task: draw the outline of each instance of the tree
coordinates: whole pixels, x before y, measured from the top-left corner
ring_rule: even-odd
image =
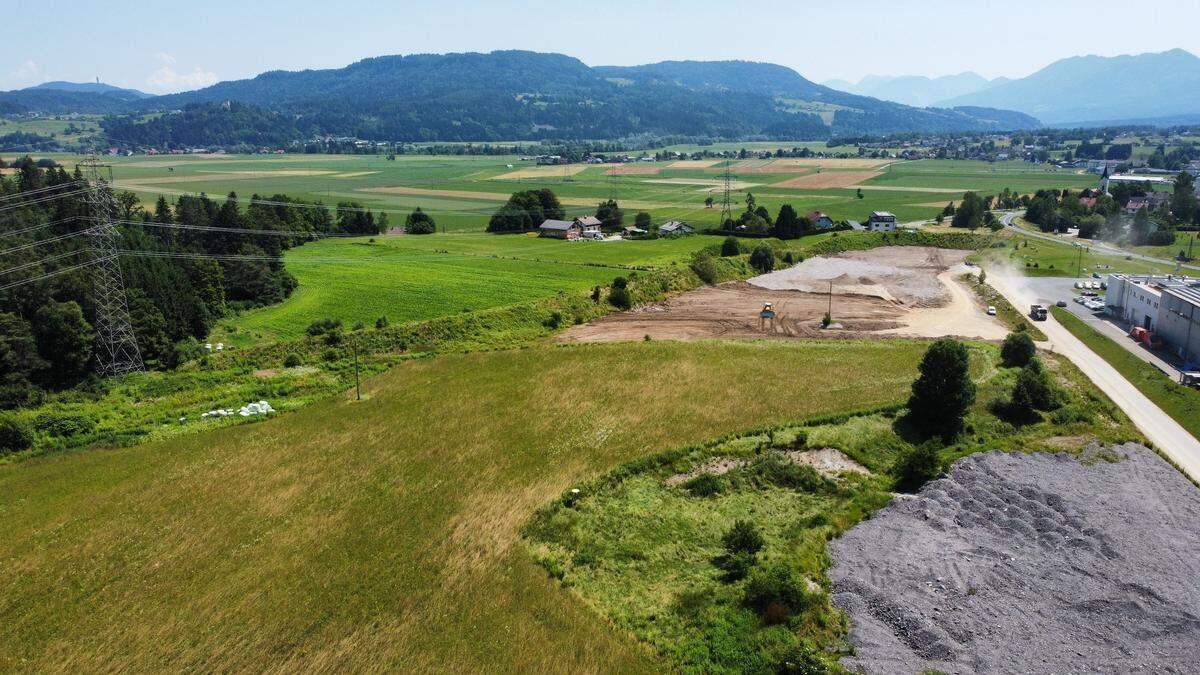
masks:
[[[1195,192],[1195,180],[1187,171],[1179,173],[1174,182],[1174,187],[1171,202],[1171,211],[1175,218],[1182,223],[1200,222],[1200,209]]]
[[[0,313],[0,407],[13,407],[24,403],[33,393],[30,381],[32,377],[46,366],[46,362],[41,359],[30,323],[15,313]]]
[[[419,206],[407,216],[405,223],[405,232],[409,234],[431,234],[436,232],[436,226],[435,222],[431,216],[423,211]]]
[[[753,555],[757,554],[765,544],[765,540],[752,521],[738,519],[734,524],[722,537],[722,544],[727,553],[733,554],[738,553],[747,553]]]
[[[639,211],[635,217],[634,224],[636,228],[644,230],[648,232],[651,230],[652,224],[652,216],[647,212],[643,211]]]
[[[71,384],[85,375],[91,359],[93,338],[91,325],[85,320],[81,307],[74,300],[63,303],[52,302],[42,306],[36,313],[34,323],[39,355],[52,366],[48,369],[47,378],[57,384]]]
[[[783,204],[780,209],[775,221],[772,234],[778,238],[783,239],[792,239],[800,237],[804,233],[805,227],[803,226],[806,221],[799,216],[793,207],[789,204]]]
[[[730,236],[723,240],[720,253],[722,257],[730,257],[739,255],[741,252],[741,247],[740,243],[736,237]]]
[[[987,211],[984,201],[974,192],[966,192],[961,203],[957,208],[951,222],[952,227],[961,228],[976,229],[984,225],[984,215]]]
[[[712,208],[714,203],[714,199],[711,195],[705,198],[704,203],[706,208]]]
[[[1150,235],[1153,230],[1153,226],[1150,220],[1148,207],[1144,207],[1136,211],[1130,230],[1130,235],[1132,242],[1136,245],[1142,245],[1148,240]]]
[[[623,211],[615,200],[610,199],[600,203],[596,209],[595,217],[600,220],[603,228],[610,229],[616,229],[620,228],[623,222]]]
[[[25,450],[32,446],[33,440],[33,435],[27,424],[11,414],[2,414],[0,418],[0,456]]]
[[[757,245],[753,250],[749,258],[750,265],[762,273],[771,272],[775,266],[775,257],[774,250],[766,243]]]
[[[920,375],[912,386],[912,393],[908,402],[909,419],[918,430],[927,435],[952,438],[961,431],[965,414],[975,399],[975,386],[969,376],[969,354],[967,348],[956,340],[945,338],[934,342],[926,352],[919,366]]]
[[[1036,347],[1033,340],[1027,332],[1021,331],[1008,334],[1003,342],[1000,353],[1002,362],[1005,367],[1024,367],[1036,356]]]

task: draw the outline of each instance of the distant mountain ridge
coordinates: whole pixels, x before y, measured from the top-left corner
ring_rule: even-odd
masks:
[[[1037,119],[1019,113],[975,107],[925,110],[837,91],[811,82],[789,68],[767,63],[674,61],[631,67],[591,67],[570,56],[522,51],[372,57],[337,69],[267,72],[250,79],[223,82],[195,91],[142,99],[112,92],[93,93],[44,89],[0,93],[0,107],[44,105],[58,112],[73,106],[103,113],[166,110],[230,101],[262,108],[265,115],[239,108],[239,121],[252,121],[260,137],[274,118],[288,133],[348,135],[366,139],[418,141],[477,141],[559,139],[608,139],[642,135],[785,140],[819,140],[833,136],[1016,129],[1040,126]],[[189,116],[167,116],[151,128],[139,132],[134,124],[109,124],[108,134],[140,143],[177,137],[204,138],[204,126],[221,125],[220,111]],[[226,127],[216,135],[231,138]]]
[[[117,94],[123,97],[140,98],[151,98],[155,96],[135,89],[122,88],[99,82],[90,82],[78,83],[63,81],[50,81],[26,88],[24,91],[43,90],[49,90],[82,93]]]
[[[1035,116],[1047,124],[1064,125],[1075,123],[1117,121],[1130,122],[1167,118],[1186,118],[1200,114],[1200,58],[1182,49],[1174,49],[1164,52],[1110,57],[1082,56],[1059,60],[1029,76],[980,91],[942,100],[938,105],[961,106],[1001,106]]]
[[[918,107],[933,106],[944,100],[980,91],[1009,82],[1008,78],[1000,77],[990,80],[970,71],[957,74],[932,78],[924,76],[890,76],[868,75],[855,84],[841,80],[826,81],[824,85],[837,90],[859,95],[868,96]]]

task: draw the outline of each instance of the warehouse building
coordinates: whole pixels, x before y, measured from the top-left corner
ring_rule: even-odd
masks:
[[[1114,274],[1108,276],[1105,302],[1110,314],[1126,322],[1149,330],[1165,343],[1168,348],[1187,363],[1200,363],[1200,280],[1177,275],[1134,275]]]

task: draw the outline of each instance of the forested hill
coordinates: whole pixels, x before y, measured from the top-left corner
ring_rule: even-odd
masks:
[[[178,110],[192,105],[239,103],[263,109],[256,119],[277,113],[275,133],[300,135],[331,134],[377,140],[432,141],[476,141],[558,139],[611,139],[643,134],[725,138],[822,139],[836,135],[1030,128],[1040,125],[1032,117],[1004,111],[920,109],[844,93],[812,83],[790,69],[770,64],[742,62],[674,62],[629,68],[591,67],[570,56],[519,51],[436,55],[388,56],[366,59],[340,69],[267,72],[252,79],[224,82],[196,91],[126,103],[127,111]],[[157,142],[163,134],[188,133],[192,139],[207,138],[208,129],[220,127],[218,113],[193,114],[191,120],[167,120],[144,132],[130,125],[110,126],[109,135],[135,143]],[[220,134],[231,136],[228,123]],[[273,135],[261,127],[255,133]]]

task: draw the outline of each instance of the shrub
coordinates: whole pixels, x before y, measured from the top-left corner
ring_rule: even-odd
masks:
[[[775,266],[775,256],[774,251],[768,244],[759,244],[753,251],[750,256],[749,263],[757,270],[762,273],[771,272]]]
[[[556,310],[551,312],[547,319],[543,321],[543,325],[551,330],[556,329],[561,326],[563,319],[563,314],[559,311]]]
[[[729,236],[722,243],[720,253],[722,257],[738,256],[741,252],[741,246],[739,241],[735,237]]]
[[[737,520],[731,528],[722,536],[722,543],[727,554],[745,553],[752,556],[757,554],[765,544],[765,540],[753,522],[746,520]]]
[[[939,435],[945,438],[953,437],[961,431],[964,415],[975,399],[975,386],[969,375],[969,355],[965,346],[956,340],[946,338],[934,342],[926,352],[919,366],[920,375],[912,386],[912,393],[908,402],[909,419],[918,430],[928,435]]]
[[[775,667],[775,672],[780,675],[827,675],[833,672],[827,663],[821,659],[817,651],[805,645],[797,644],[788,650]]]
[[[405,232],[409,234],[431,234],[436,232],[436,226],[433,218],[426,213],[418,206],[414,211],[409,214],[406,219]]]
[[[353,324],[352,329],[354,331],[361,331],[366,327],[362,321],[358,321]]]
[[[31,447],[33,443],[33,435],[27,424],[12,415],[0,415],[0,455],[23,451]]]
[[[324,334],[323,341],[327,346],[335,346],[341,344],[344,338],[343,332],[339,329],[332,330]]]
[[[300,366],[302,363],[301,358],[296,354],[289,354],[284,360],[283,365],[287,368],[294,368]]]
[[[940,476],[943,470],[943,465],[936,446],[932,442],[927,442],[918,446],[903,449],[892,467],[891,472],[895,480],[896,489],[903,492],[916,492],[927,482]]]
[[[761,456],[743,469],[743,473],[754,485],[763,486],[768,485],[808,492],[816,492],[830,489],[835,486],[832,481],[822,476],[811,466],[797,464],[778,453],[773,452]]]
[[[312,322],[306,329],[306,333],[311,336],[319,336],[342,328],[342,322],[340,319],[324,318]]]
[[[697,497],[708,497],[718,494],[724,490],[725,486],[725,481],[723,477],[712,473],[702,473],[685,482],[682,486],[690,495]]]
[[[718,272],[716,262],[714,258],[710,253],[704,252],[700,252],[695,255],[691,264],[691,268],[696,275],[706,284],[713,284],[717,282],[718,278]]]
[[[386,328],[389,324],[388,318],[385,316],[380,316],[375,322],[375,329],[381,329]]]
[[[68,437],[88,433],[96,427],[97,421],[90,416],[77,413],[46,411],[37,416],[34,423],[36,429],[53,437]]]
[[[1008,334],[1003,342],[1000,353],[1002,362],[1005,367],[1024,367],[1036,356],[1036,347],[1033,340],[1026,331],[1019,331]]]
[[[803,577],[791,567],[780,563],[776,563],[754,569],[750,574],[745,588],[744,601],[745,605],[756,611],[766,623],[781,623],[790,616],[804,611],[812,602]]]
[[[628,281],[623,277],[618,277],[614,279],[608,298],[609,303],[619,309],[626,310],[630,308],[632,304],[632,299],[628,289]]]
[[[736,582],[746,577],[757,561],[756,555],[743,552],[723,553],[714,560],[714,564],[723,572],[721,579],[727,583]]]
[[[1028,414],[1035,410],[1048,411],[1059,407],[1058,396],[1048,374],[1039,359],[1034,358],[1023,368],[1018,377],[1012,393],[1011,403],[1015,412]]]

